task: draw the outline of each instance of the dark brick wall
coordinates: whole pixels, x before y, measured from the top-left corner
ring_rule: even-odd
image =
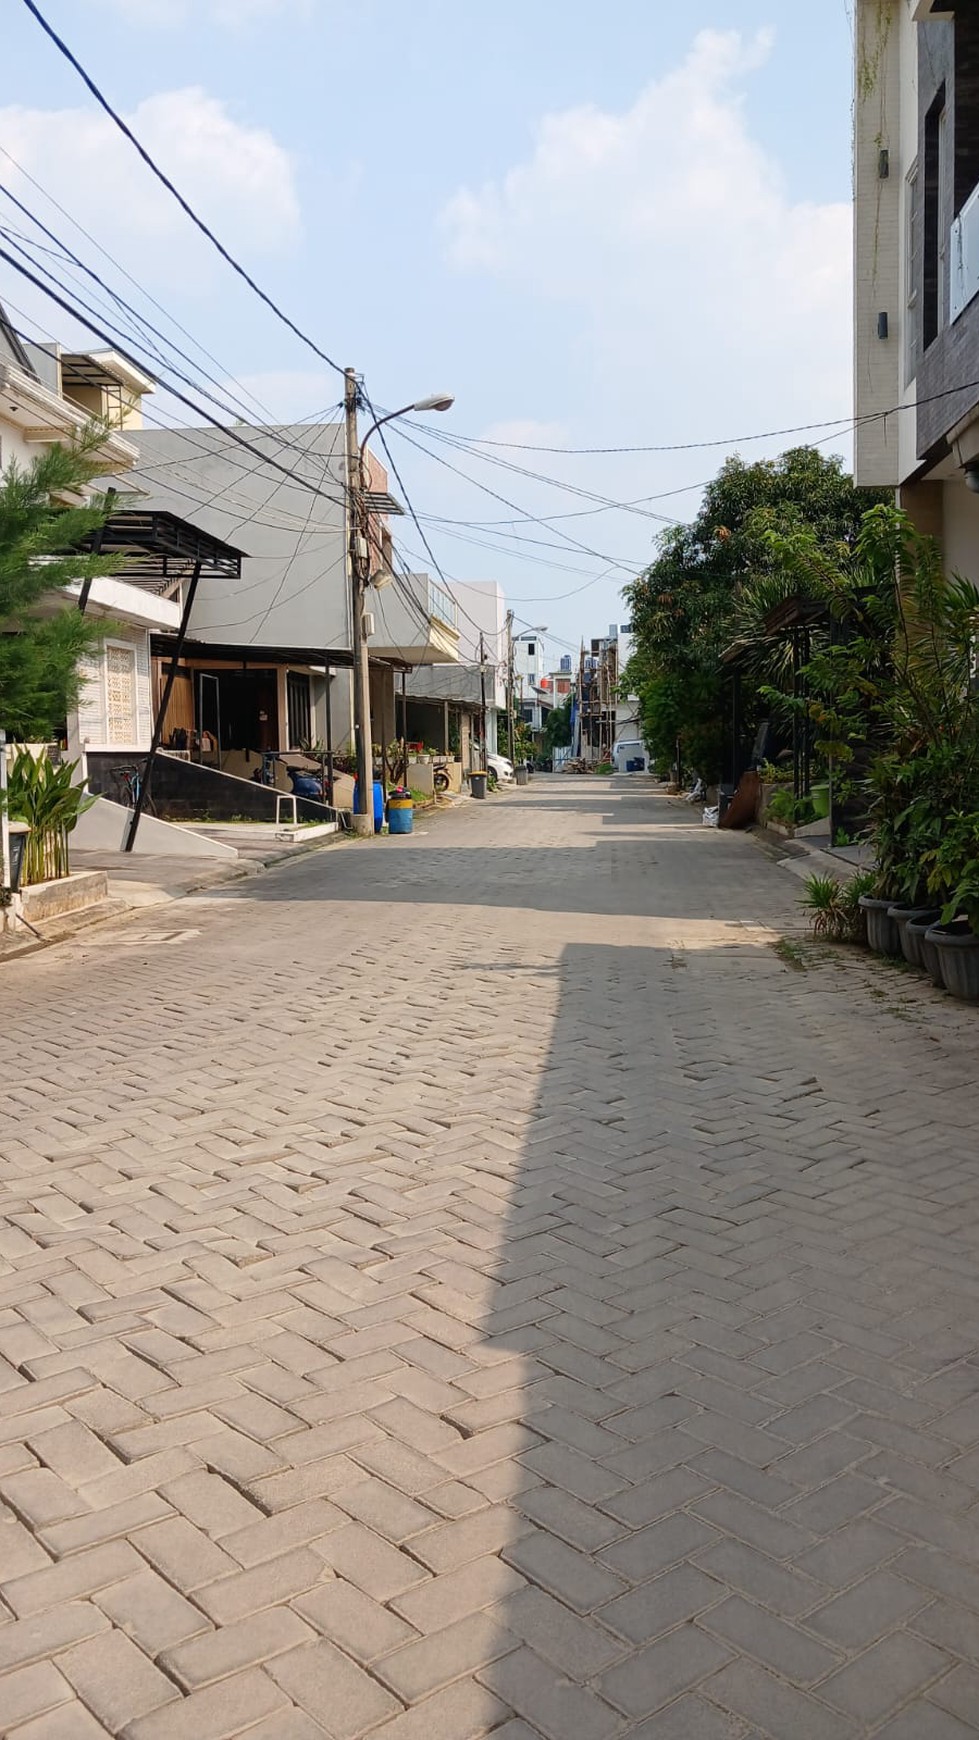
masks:
[[[161,819],[176,821],[207,820],[217,822],[245,819],[273,823],[276,818],[275,792],[271,788],[172,757],[162,756],[156,761],[152,783],[152,794],[156,812]],[[89,788],[93,793],[119,801],[119,785],[112,772],[115,765],[135,765],[132,754],[90,753],[88,759]],[[327,821],[333,819],[334,811],[311,800],[298,798],[297,813],[301,821]],[[287,819],[292,810],[283,806],[283,818]]]
[[[971,6],[960,8],[955,19],[921,25],[918,32],[919,78],[919,171],[923,197],[925,191],[925,121],[944,85],[948,112],[949,142],[954,158],[954,173],[948,176],[947,197],[938,218],[947,244],[955,214],[979,178],[979,20]],[[917,373],[917,450],[919,458],[938,457],[948,431],[979,404],[979,389],[952,390],[962,382],[979,381],[979,297],[974,300],[952,327],[948,323],[947,283],[938,336],[921,356],[922,318],[926,307],[923,237],[926,201],[922,196],[912,242],[917,294],[914,341],[915,353],[920,355]]]

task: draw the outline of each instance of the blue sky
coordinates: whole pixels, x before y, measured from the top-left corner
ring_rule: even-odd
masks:
[[[805,8],[795,0],[623,0],[603,9],[589,0],[251,0],[47,0],[45,11],[231,248],[331,355],[364,371],[373,399],[389,406],[446,385],[458,401],[438,430],[560,447],[691,443],[849,414],[850,28],[846,0]],[[5,21],[6,106],[0,109],[0,141],[217,359],[280,417],[308,417],[340,397],[333,379],[215,259],[153,186],[18,0],[9,0]],[[574,643],[622,615],[618,586],[649,556],[659,521],[618,510],[551,520],[595,503],[433,442],[425,445],[515,505],[511,509],[401,440],[395,457],[420,511],[458,521],[513,521],[518,510],[553,523],[427,529],[445,570],[466,579],[501,579],[521,616]],[[488,449],[544,476],[620,501],[684,489],[649,508],[688,517],[725,451],[583,457]],[[0,264],[0,294],[61,336],[67,325]],[[0,158],[0,177],[66,237],[68,225]],[[742,447],[745,454],[779,451],[777,441]]]

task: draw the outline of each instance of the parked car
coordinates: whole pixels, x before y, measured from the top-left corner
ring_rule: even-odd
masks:
[[[648,753],[643,742],[638,740],[622,740],[615,744],[613,752],[613,764],[616,773],[646,773],[649,769]]]
[[[490,784],[492,784],[494,776],[497,784],[506,784],[513,783],[515,778],[513,765],[509,759],[499,754],[493,754],[486,757],[487,770],[491,777]]]

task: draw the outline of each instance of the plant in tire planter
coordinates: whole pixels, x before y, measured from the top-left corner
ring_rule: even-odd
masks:
[[[937,953],[945,987],[952,995],[962,1000],[979,1001],[979,811],[948,815],[941,843],[929,856],[929,886],[946,896],[938,923],[926,935]]]
[[[933,975],[931,966],[925,957],[924,940],[931,927],[939,921],[941,914],[938,908],[907,908],[895,906],[890,910],[897,923],[902,952],[909,965]],[[936,982],[941,983],[940,968]]]
[[[920,924],[916,921],[911,921],[910,929],[916,940],[920,949],[921,965],[935,987],[941,990],[945,990],[945,983],[941,956],[932,936],[933,925]]]

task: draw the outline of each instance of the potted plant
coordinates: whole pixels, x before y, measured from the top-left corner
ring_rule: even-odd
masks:
[[[811,874],[806,880],[802,903],[808,914],[814,936],[822,939],[846,943],[866,943],[866,916],[861,901],[876,880],[874,871],[862,871],[842,883],[833,875]]]
[[[79,817],[96,800],[72,783],[78,762],[54,764],[47,753],[36,756],[27,749],[20,749],[10,770],[8,800],[11,817],[27,824],[29,831],[23,853],[21,880],[25,886],[67,877],[69,873],[68,837]]]
[[[929,885],[934,893],[943,897],[943,904],[936,923],[926,932],[926,941],[935,950],[944,985],[951,995],[965,1001],[979,1001],[979,811],[958,812],[945,817],[941,841],[928,855]]]

